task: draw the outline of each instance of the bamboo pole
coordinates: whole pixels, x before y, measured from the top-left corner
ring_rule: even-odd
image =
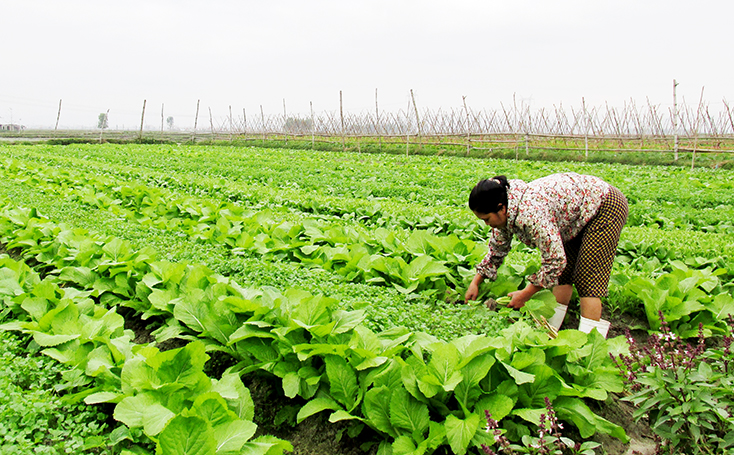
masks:
[[[702,87],[696,119],[695,128],[694,145],[692,153],[691,170],[693,170],[695,163],[696,151],[698,143],[699,135],[699,122],[701,111],[703,101],[704,87]]]
[[[413,106],[416,119],[417,131],[417,139],[419,144],[419,148],[422,148],[421,143],[421,137],[422,135],[420,119],[418,113],[417,104],[416,106],[415,100],[414,93],[412,89],[410,89],[410,93]]]
[[[283,129],[285,137],[285,144],[287,147],[288,141],[288,131],[287,118],[286,101],[284,97],[283,99],[283,106],[284,118]]]
[[[310,105],[311,123],[311,135],[312,149],[316,148],[315,147],[315,125],[314,116],[313,105],[312,101],[310,101]]]
[[[194,142],[195,144],[196,139],[196,135],[198,122],[199,108],[200,104],[200,100],[197,100],[197,104],[195,117],[194,130],[192,138],[192,142]]]
[[[229,141],[232,142],[233,138],[233,134],[232,115],[232,108],[230,104],[229,106]]]
[[[143,129],[144,121],[144,117],[146,105],[147,100],[144,100],[142,109],[141,120],[139,136],[139,140],[142,140]]]
[[[56,122],[54,130],[55,132],[58,128],[58,126],[61,112],[62,100],[62,99],[59,100],[59,105],[58,110]]]
[[[585,126],[584,133],[585,153],[585,157],[588,161],[588,141],[589,123],[589,119],[587,109],[586,111],[585,99],[586,98],[582,97],[582,105],[584,114]]]
[[[243,108],[243,131],[244,139],[246,142],[247,138],[247,130],[246,111],[244,107]]]
[[[380,128],[379,112],[378,105],[378,90],[376,87],[375,92],[375,100],[376,122],[376,126],[377,132],[379,136],[379,150],[382,151],[382,128]]]
[[[162,103],[161,112],[161,139],[163,138],[164,130],[164,103]]]
[[[260,106],[262,123],[262,141],[265,145],[266,135],[265,118],[263,108],[261,104]]]
[[[346,135],[345,128],[343,112],[343,99],[342,92],[340,89],[340,109],[341,127],[342,141],[343,151],[346,151],[345,138],[345,133]]]
[[[677,98],[677,81],[673,78],[673,118],[674,140],[674,160],[677,161],[679,156],[679,142],[678,121]]]
[[[210,107],[208,107],[210,122],[210,132],[212,136],[212,142],[215,138],[214,132],[213,119],[212,112]]]
[[[465,112],[466,118],[466,156],[469,156],[470,153],[471,133],[470,117],[466,102],[466,96],[462,96],[462,100]]]

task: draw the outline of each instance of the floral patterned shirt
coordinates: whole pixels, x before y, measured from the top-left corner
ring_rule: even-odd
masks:
[[[562,173],[547,176],[527,183],[521,180],[509,180],[507,222],[505,228],[495,228],[489,242],[489,250],[486,256],[476,267],[478,273],[491,280],[496,280],[497,270],[510,250],[513,234],[524,244],[540,250],[542,260],[540,270],[527,278],[529,282],[543,288],[550,288],[558,284],[558,280],[567,263],[563,243],[578,235],[590,220],[594,217],[609,189],[610,185],[597,177],[572,173]]]

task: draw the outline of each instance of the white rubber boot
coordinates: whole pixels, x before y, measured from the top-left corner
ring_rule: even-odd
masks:
[[[549,319],[548,318],[548,323],[552,326],[557,330],[559,330],[565,318],[568,309],[568,305],[557,304],[554,315]]]
[[[610,327],[610,322],[606,320],[602,319],[597,321],[590,319],[586,318],[582,316],[580,320],[579,326],[578,330],[588,334],[591,330],[596,329],[605,339]]]

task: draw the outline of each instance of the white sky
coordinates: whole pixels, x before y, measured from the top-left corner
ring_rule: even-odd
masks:
[[[60,127],[95,127],[99,113],[110,110],[110,127],[136,128],[140,121],[143,100],[147,100],[146,123],[153,128],[160,125],[161,106],[179,127],[193,126],[197,100],[201,100],[199,125],[208,125],[208,108],[216,118],[226,117],[231,104],[234,116],[259,117],[261,104],[266,114],[283,114],[283,99],[289,115],[308,115],[311,101],[315,111],[338,111],[340,89],[348,112],[374,111],[376,89],[381,112],[406,109],[412,88],[419,109],[461,108],[463,95],[473,110],[491,110],[521,102],[534,109],[581,105],[582,96],[588,105],[620,107],[626,102],[672,106],[672,81],[677,78],[679,100],[695,107],[704,88],[704,100],[713,112],[724,110],[723,99],[734,104],[734,26],[734,3],[730,0],[465,0],[341,0],[240,0],[125,0],[0,0],[0,122],[54,128],[59,101],[63,99]]]

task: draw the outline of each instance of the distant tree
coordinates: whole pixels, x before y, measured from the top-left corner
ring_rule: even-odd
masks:
[[[106,113],[100,113],[98,117],[98,123],[97,127],[100,129],[104,129],[108,128],[108,114]]]
[[[166,120],[168,127],[169,130],[172,130],[174,126],[174,119],[172,116],[168,116]]]

